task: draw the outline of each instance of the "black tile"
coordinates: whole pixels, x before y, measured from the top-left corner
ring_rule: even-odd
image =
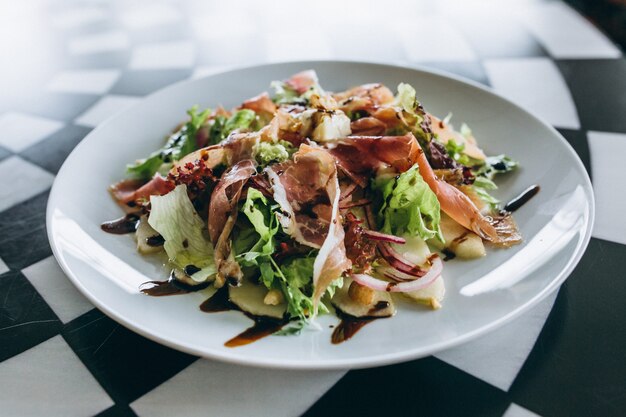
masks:
[[[10,151],[2,147],[0,147],[0,160],[4,159],[12,154]]]
[[[0,213],[0,256],[11,269],[21,269],[51,255],[51,251],[47,237],[45,225],[46,207],[49,190],[13,207]]]
[[[112,88],[111,94],[134,95],[145,95],[167,86],[178,81],[185,80],[191,76],[192,69],[185,69],[181,70],[148,70],[126,71]]]
[[[604,60],[558,60],[557,64],[563,75],[569,87],[576,105],[583,129],[613,132],[626,132],[626,67],[626,59],[606,59]]]
[[[198,358],[171,349],[151,341],[129,330],[110,319],[97,310],[93,310],[65,325],[63,333],[64,338],[111,397],[118,404],[128,404],[158,386],[194,362]]]
[[[454,19],[455,24],[462,32],[480,58],[502,58],[535,57],[547,56],[547,52],[533,36],[528,32],[524,26],[515,19],[500,15],[495,19],[491,16],[476,13],[469,16],[465,15]]]
[[[433,357],[402,364],[372,369],[350,371],[314,405],[306,412],[305,416],[322,416],[343,415],[366,416],[484,416],[501,417],[509,404],[505,393]]]
[[[574,149],[578,155],[581,159],[589,175],[591,176],[590,154],[589,149],[586,132],[578,130],[573,130],[558,128],[557,130],[559,131]]]
[[[67,157],[76,146],[92,129],[87,127],[70,124],[42,141],[28,148],[20,153],[21,157],[34,163],[42,167],[51,172],[56,174]]]
[[[423,65],[427,67],[430,67],[452,73],[480,83],[485,85],[489,85],[489,81],[485,71],[481,64],[478,62],[428,62]]]
[[[109,408],[96,415],[96,417],[134,417],[138,415],[127,405],[119,405],[117,404]]]
[[[12,271],[0,276],[0,361],[18,354],[58,334],[62,325],[58,318],[26,278],[19,271]]]
[[[626,397],[624,389],[626,370],[626,304],[624,300],[626,292],[626,281],[623,274],[626,269],[626,246],[592,238],[588,249],[579,264],[563,286],[552,311],[529,357],[510,390],[513,401],[543,416],[623,416],[626,409]]]

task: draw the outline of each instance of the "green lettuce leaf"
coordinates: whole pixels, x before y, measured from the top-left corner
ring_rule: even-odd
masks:
[[[151,178],[160,169],[163,164],[168,164],[178,160],[197,149],[196,136],[197,132],[205,121],[210,112],[209,108],[199,113],[198,112],[198,106],[194,106],[187,112],[191,119],[177,131],[168,137],[165,145],[161,149],[154,152],[148,157],[142,160],[138,160],[135,164],[127,166],[127,173],[131,176],[136,178],[147,179]]]
[[[497,189],[498,187],[493,180],[496,175],[510,172],[514,170],[519,166],[518,162],[513,160],[505,155],[487,157],[482,165],[475,165],[472,170],[475,176],[475,180],[473,184],[473,188],[476,193],[484,202],[488,204],[492,210],[498,210],[500,201],[491,195],[488,191]]]
[[[183,269],[190,264],[202,269],[191,276],[195,281],[203,281],[216,273],[213,257],[213,248],[206,234],[206,225],[197,213],[187,194],[186,185],[178,185],[174,190],[164,196],[150,196],[151,211],[147,222],[165,239],[164,248],[169,258],[170,263],[176,267]]]
[[[435,194],[425,182],[419,173],[417,163],[410,169],[396,177],[386,176],[379,176],[372,182],[372,189],[377,193],[378,207],[377,213],[379,221],[382,225],[379,229],[384,233],[399,235],[408,234],[412,236],[418,236],[425,240],[435,237],[443,242],[443,238],[440,228],[440,206]]]
[[[486,188],[480,186],[474,183],[472,187],[477,196],[486,203],[490,206],[491,210],[497,210],[499,207],[500,200],[494,197],[488,192]]]
[[[306,91],[300,95],[284,81],[274,81],[269,84],[274,90],[274,95],[271,99],[278,105],[294,104],[303,105],[308,105],[310,99],[313,94],[320,96],[324,95],[324,91],[317,81]]]
[[[269,84],[274,90],[274,95],[272,99],[275,103],[279,105],[284,104],[306,104],[304,100],[300,98],[300,95],[286,83],[281,81],[274,81]]]
[[[260,273],[260,281],[269,289],[279,289],[283,294],[287,303],[287,311],[290,317],[302,320],[310,320],[313,310],[313,267],[317,251],[312,251],[305,255],[289,258],[279,265],[272,257],[276,250],[280,227],[276,214],[278,207],[260,192],[249,187],[246,199],[240,210],[245,216],[245,223],[240,226],[233,242],[236,258],[242,267],[257,267]],[[332,296],[336,288],[342,284],[342,280],[338,279],[332,284],[327,293]],[[323,313],[328,312],[328,308],[324,305],[320,305],[318,310]]]
[[[262,168],[270,164],[283,162],[290,159],[291,155],[295,152],[295,148],[288,142],[284,141],[280,141],[276,143],[264,142],[260,142],[254,145],[252,151],[252,155]]]
[[[243,131],[248,130],[257,130],[262,127],[254,111],[247,109],[242,109],[237,111],[227,118],[220,115],[215,117],[210,123],[208,139],[208,145],[214,145],[219,143],[228,137],[229,134],[238,129]]]
[[[226,137],[233,131],[237,129],[243,130],[247,129],[251,129],[252,125],[256,118],[256,113],[249,109],[243,109],[235,112],[225,123],[223,136]]]
[[[491,156],[486,158],[484,164],[474,171],[475,176],[481,176],[485,177],[489,179],[493,179],[495,175],[500,174],[507,173],[512,171],[518,168],[519,164],[518,162],[505,155],[500,155],[496,156]]]
[[[406,130],[413,133],[423,146],[431,140],[432,134],[425,124],[426,118],[426,112],[420,103],[417,99],[415,89],[410,85],[406,83],[400,83],[397,88],[398,92],[395,99],[395,104],[402,108],[403,119],[402,121],[406,124],[405,129],[400,129],[396,128],[393,132],[387,134],[406,134]]]
[[[238,241],[234,246],[244,247],[240,241],[242,238],[250,242],[255,242],[244,252],[238,253],[236,258],[242,266],[251,266],[269,262],[269,257],[275,252],[275,236],[279,230],[279,224],[275,214],[275,209],[271,207],[267,198],[259,191],[253,188],[249,188],[246,199],[241,209],[251,224],[251,228],[245,228],[238,235],[235,240]],[[250,238],[250,230],[254,231],[255,238]]]

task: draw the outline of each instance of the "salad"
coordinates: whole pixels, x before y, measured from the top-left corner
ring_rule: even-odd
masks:
[[[111,186],[110,193],[127,214],[123,219],[102,224],[104,231],[135,234],[140,254],[164,253],[173,272],[168,280],[147,282],[141,291],[153,295],[172,295],[214,287],[220,289],[205,311],[218,311],[215,298],[256,318],[270,318],[280,324],[264,332],[297,333],[321,314],[336,312],[342,319],[363,321],[395,315],[396,297],[403,297],[434,309],[441,308],[445,292],[442,257],[471,259],[485,256],[485,244],[504,248],[522,242],[511,212],[500,208],[500,202],[490,194],[498,175],[514,170],[518,164],[505,155],[487,156],[478,145],[469,127],[463,124],[455,131],[448,117],[441,119],[427,112],[408,83],[400,83],[395,94],[383,84],[365,84],[335,94],[322,89],[314,71],[308,69],[284,81],[272,81],[273,95],[264,92],[229,111],[221,106],[211,109],[190,108],[188,120],[176,127],[160,149],[128,166],[127,178]]]

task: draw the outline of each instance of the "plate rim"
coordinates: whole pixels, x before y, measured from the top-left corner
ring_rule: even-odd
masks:
[[[590,177],[581,159],[566,139],[551,125],[542,118],[490,88],[473,80],[439,69],[417,64],[390,64],[377,61],[325,59],[327,60],[306,60],[286,61],[236,66],[224,68],[201,77],[181,80],[144,96],[128,108],[108,118],[87,134],[66,158],[56,175],[50,191],[46,209],[46,227],[47,235],[54,257],[63,271],[75,287],[97,308],[108,317],[127,328],[153,341],[179,351],[201,357],[239,365],[273,369],[312,370],[338,370],[367,368],[399,363],[420,358],[460,345],[492,331],[515,319],[532,308],[554,291],[567,279],[586,251],[591,238],[595,217],[595,197]],[[157,95],[165,94],[181,85],[222,74],[250,69],[291,65],[313,68],[320,64],[332,64],[377,66],[397,70],[409,70],[434,75],[459,82],[475,88],[506,102],[550,131],[561,143],[573,158],[578,169],[583,175],[583,188],[588,197],[589,218],[583,236],[579,241],[573,255],[565,266],[552,280],[549,284],[528,301],[514,310],[479,328],[434,344],[425,347],[408,349],[401,352],[351,359],[326,359],[322,362],[302,362],[294,360],[282,361],[255,356],[234,356],[218,351],[213,352],[175,342],[151,332],[134,321],[110,309],[95,296],[88,291],[60,254],[52,228],[52,216],[58,197],[58,180],[67,169],[67,161],[85,145],[93,134],[107,125],[114,122],[118,116],[138,106]]]

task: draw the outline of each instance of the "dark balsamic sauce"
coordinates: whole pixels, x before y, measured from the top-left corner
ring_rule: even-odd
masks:
[[[195,266],[190,264],[191,265],[187,265],[184,269],[184,273],[189,276],[190,276],[200,271],[202,269]]]
[[[139,288],[141,293],[151,296],[159,297],[160,296],[168,296],[172,295],[185,294],[189,292],[189,291],[179,287],[171,280],[166,281],[149,281],[145,283],[141,284]],[[144,287],[148,285],[153,285],[150,287]]]
[[[376,319],[378,317],[363,317],[359,318],[348,315],[336,308],[337,316],[342,320],[333,331],[331,338],[331,344],[340,344],[351,338],[362,328]]]
[[[454,252],[447,248],[443,248],[442,252],[444,256],[443,261],[448,261],[453,259],[457,256],[456,255]]]
[[[211,313],[234,310],[239,310],[238,307],[229,300],[228,289],[224,286],[218,290],[215,294],[206,300],[199,306],[200,310],[207,313]]]
[[[468,237],[469,231],[466,231],[457,237],[453,239],[450,245],[457,245],[462,243],[468,239]]]
[[[281,329],[288,321],[264,317],[254,316],[250,314],[245,315],[254,320],[254,325],[238,335],[224,343],[224,346],[233,348],[246,345],[254,342],[262,338],[270,335]]]
[[[388,308],[390,304],[388,301],[382,300],[377,303],[369,310],[369,314],[372,314],[384,309]]]
[[[242,312],[248,317],[254,321],[254,325],[223,344],[227,347],[237,347],[249,344],[262,338],[270,335],[281,329],[288,321],[284,319],[278,319],[260,316],[255,316],[246,312]],[[228,291],[227,287],[221,287],[215,294],[200,305],[200,310],[207,313],[211,313],[227,311],[242,311],[236,305],[229,300]]]
[[[510,201],[504,206],[504,210],[508,212],[513,212],[517,210],[525,204],[540,191],[540,185],[533,185],[522,192],[521,194]]]
[[[114,220],[105,222],[101,224],[101,229],[107,233],[118,234],[125,234],[134,233],[137,228],[139,220],[139,216],[134,213],[130,213],[125,216],[119,219]]]
[[[146,244],[152,247],[159,247],[164,245],[165,241],[165,239],[160,235],[154,235],[156,236],[151,236],[147,238],[146,239]]]

